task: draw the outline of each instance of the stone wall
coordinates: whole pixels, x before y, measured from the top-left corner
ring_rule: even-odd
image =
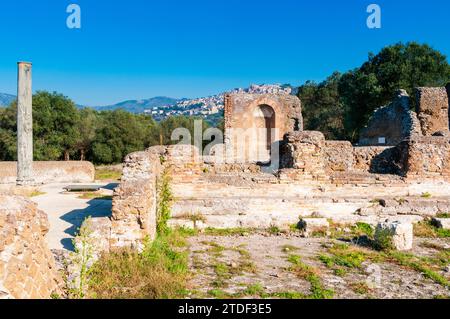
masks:
[[[354,160],[353,151],[353,147],[351,143],[347,141],[325,141],[324,156],[327,170],[329,173],[336,172],[341,172],[348,171],[352,169]]]
[[[303,120],[301,110],[301,101],[295,96],[284,93],[276,94],[260,94],[234,93],[225,96],[225,106],[224,117],[225,125],[224,140],[227,157],[238,162],[252,162],[265,161],[269,160],[269,155],[270,144],[281,141],[286,133],[293,131],[301,131],[303,128]]]
[[[38,210],[34,203],[22,197],[0,195],[0,298],[34,299],[49,298],[52,293],[59,293],[62,282],[56,268],[54,258],[47,245],[45,236],[49,228],[48,220],[46,214]]]
[[[146,236],[153,240],[156,235],[157,184],[157,180],[162,171],[162,163],[160,159],[164,152],[163,148],[156,147],[149,150],[130,154],[125,158],[121,183],[114,191],[112,211],[112,225],[110,247],[119,247],[132,246],[138,249],[141,244],[141,240]]]
[[[415,113],[410,110],[410,99],[405,90],[399,90],[396,95],[396,97],[392,103],[388,105],[375,110],[366,127],[361,130],[360,134],[359,145],[361,146],[376,145],[395,146],[403,140],[412,136],[421,134],[420,124]]]
[[[449,180],[450,174],[450,138],[445,136],[422,136],[402,142],[397,147],[397,151],[399,155],[398,165],[403,175],[409,178],[416,178],[420,179],[425,178],[433,178]]]
[[[88,183],[94,181],[95,172],[95,168],[92,163],[84,161],[48,161],[44,162],[33,162],[33,177],[35,182],[39,184],[44,183]],[[17,162],[0,162],[0,184],[11,184],[16,183],[17,175]]]
[[[449,131],[449,99],[447,93],[446,88],[442,87],[434,88],[426,87],[416,88],[417,104],[417,110],[416,110],[421,126],[423,135],[430,136],[441,131]]]
[[[121,183],[114,191],[110,234],[104,234],[110,237],[110,248],[131,247],[141,249],[144,238],[154,239],[156,235],[158,204],[158,188],[163,173],[167,172],[172,179],[190,183],[202,172],[202,164],[199,160],[198,151],[194,146],[178,145],[174,146],[158,146],[152,147],[145,151],[133,153],[127,156],[124,162],[123,173]]]
[[[280,151],[280,167],[286,169],[294,169],[296,174],[307,176],[309,175],[315,178],[318,178],[325,175],[325,168],[326,168],[324,152],[325,146],[325,137],[321,132],[313,131],[304,131],[300,132],[292,132],[285,135]]]

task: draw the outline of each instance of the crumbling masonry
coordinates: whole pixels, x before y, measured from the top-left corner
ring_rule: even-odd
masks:
[[[206,162],[193,146],[157,146],[141,152],[131,154],[125,159],[122,184],[114,191],[112,219],[102,222],[101,234],[95,235],[103,241],[102,247],[112,248],[130,246],[141,248],[144,238],[154,238],[156,234],[156,222],[158,211],[158,184],[162,174],[170,175],[170,185],[173,197],[170,225],[203,228],[209,227],[222,228],[238,227],[267,228],[274,225],[282,229],[298,223],[300,219],[312,216],[326,218],[340,224],[364,222],[374,225],[388,221],[414,223],[439,213],[450,211],[450,141],[448,126],[448,96],[444,88],[417,88],[417,113],[409,110],[410,98],[401,90],[391,104],[376,111],[362,135],[360,146],[354,146],[348,141],[326,141],[322,132],[303,131],[300,100],[287,94],[250,95],[246,94],[228,95],[225,102],[225,147],[239,148],[242,140],[233,136],[232,129],[275,128],[280,132],[271,136],[270,144],[279,145],[279,170],[265,174],[264,167],[257,164],[262,158],[230,159],[224,161],[211,155]],[[423,198],[425,192],[432,194],[432,198]],[[383,198],[380,205],[373,199]],[[379,143],[382,136],[385,143]]]

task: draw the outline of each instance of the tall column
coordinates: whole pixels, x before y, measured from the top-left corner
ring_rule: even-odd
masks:
[[[23,62],[18,62],[18,83],[17,106],[17,185],[28,185],[33,183],[33,172],[32,168],[33,160],[33,139],[32,116],[32,67],[31,63]]]

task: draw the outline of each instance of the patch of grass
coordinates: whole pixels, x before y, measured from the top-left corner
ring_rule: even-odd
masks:
[[[280,228],[274,225],[272,225],[268,228],[268,232],[273,235],[277,235],[281,233],[281,232]]]
[[[431,222],[432,221],[423,221],[414,225],[414,236],[424,238],[450,238],[450,230],[435,227]]]
[[[194,213],[196,214],[192,214],[188,215],[188,219],[193,222],[194,226],[194,229],[197,229],[197,223],[200,222],[206,222],[206,218],[203,214],[199,213]]]
[[[268,295],[265,291],[264,287],[260,284],[258,283],[256,284],[250,285],[241,293],[245,296],[258,297],[264,298],[268,297]]]
[[[334,291],[329,289],[325,289],[319,274],[318,270],[302,262],[300,256],[296,255],[290,255],[287,260],[292,264],[291,271],[295,272],[297,276],[308,281],[311,285],[310,289],[311,293],[307,298],[316,299],[331,299],[334,295]]]
[[[220,299],[224,299],[229,298],[229,294],[226,292],[220,289],[213,289],[208,291],[208,295],[213,298]]]
[[[365,295],[369,293],[370,291],[370,289],[366,282],[358,282],[354,283],[351,283],[349,286],[354,292],[361,295]]]
[[[115,170],[99,168],[100,169],[96,169],[95,174],[95,180],[111,180],[118,181],[120,180],[122,176],[122,172]]]
[[[270,294],[270,297],[274,297],[282,299],[306,299],[304,298],[308,297],[303,294],[298,292],[293,292],[290,291],[286,292],[278,292]]]
[[[256,231],[254,229],[246,228],[227,228],[223,229],[213,228],[207,228],[202,232],[206,235],[215,236],[237,236],[235,235],[241,236],[245,236],[249,234],[253,233]]]
[[[421,197],[424,198],[431,198],[432,196],[432,194],[428,192],[425,192],[421,194]]]
[[[442,276],[432,269],[432,266],[429,259],[421,258],[408,253],[392,251],[388,255],[389,258],[400,265],[414,270],[422,273],[424,277],[428,278],[441,285],[445,287],[450,288],[450,282],[443,276]]]
[[[34,190],[36,191],[33,191],[28,195],[30,198],[35,197],[41,196],[47,194],[44,192],[42,192],[38,190]]]
[[[357,235],[361,236],[362,235],[366,235],[370,237],[372,237],[374,234],[374,229],[371,225],[366,223],[358,222],[354,227],[353,225],[352,229],[356,234]]]
[[[388,229],[378,229],[375,236],[376,237],[374,242],[373,245],[376,250],[383,251],[389,251],[393,249],[394,249],[394,245],[391,231]]]
[[[79,195],[78,198],[83,199],[100,200],[112,200],[112,196],[107,195],[103,195],[99,193],[95,192],[87,192]]]
[[[448,213],[440,213],[435,216],[438,218],[450,218],[450,213],[446,212]]]
[[[186,285],[188,274],[187,253],[179,251],[173,247],[173,242],[179,242],[180,239],[175,237],[181,234],[169,233],[158,237],[153,243],[147,242],[142,253],[127,249],[120,250],[102,255],[98,261],[92,267],[90,273],[89,288],[87,297],[91,298],[108,299],[151,299],[184,298],[186,295]]]

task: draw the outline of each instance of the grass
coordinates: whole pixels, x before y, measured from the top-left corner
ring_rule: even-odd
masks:
[[[102,168],[98,168],[95,172],[95,180],[111,180],[118,181],[120,180],[122,176],[122,172],[115,170],[108,169]]]
[[[33,191],[28,195],[30,198],[44,195],[46,194],[45,192],[41,192],[41,191],[36,190],[34,191]]]
[[[237,236],[235,235],[241,236],[245,236],[249,234],[253,233],[256,231],[254,229],[246,228],[227,228],[223,229],[213,228],[206,228],[203,232],[203,234],[211,236]]]
[[[425,258],[421,258],[408,253],[392,251],[388,255],[389,258],[400,265],[414,270],[422,273],[424,277],[428,278],[441,285],[445,287],[450,288],[450,283],[445,277],[440,275],[433,269],[436,265],[434,263],[436,260]],[[449,261],[447,256],[447,262]]]
[[[363,262],[367,260],[368,257],[366,253],[358,248],[347,245],[341,244],[335,244],[334,246],[328,249],[328,255],[322,254],[318,257],[321,262],[324,263],[327,268],[333,269],[334,273],[339,276],[345,275],[349,269],[361,269]]]
[[[187,254],[184,252],[179,252],[176,246],[180,246],[180,234],[174,232],[163,236],[159,236],[153,243],[146,243],[144,251],[141,253],[127,249],[116,251],[108,254],[104,254],[93,266],[90,273],[89,288],[87,297],[91,298],[110,299],[152,299],[183,298],[186,294],[186,285],[188,274]]]
[[[95,192],[87,192],[79,195],[78,198],[82,199],[86,199],[103,200],[112,200],[112,196],[108,195],[103,195],[99,193]]]
[[[450,213],[446,212],[448,213],[440,213],[435,216],[438,218],[450,218]]]
[[[293,266],[289,269],[294,272],[298,277],[308,281],[311,285],[310,290],[310,295],[306,298],[317,299],[331,299],[334,295],[334,291],[329,289],[325,289],[322,282],[317,269],[304,263],[298,255],[289,255],[288,260]]]
[[[414,225],[414,236],[424,238],[450,238],[450,230],[434,227],[436,226],[432,225],[431,221],[423,221]]]
[[[432,197],[432,194],[428,192],[425,192],[421,194],[422,199],[423,198],[427,198],[427,199]]]
[[[350,289],[356,293],[361,295],[365,295],[369,293],[371,291],[367,283],[363,282],[355,282],[357,283],[352,283],[349,285]]]

